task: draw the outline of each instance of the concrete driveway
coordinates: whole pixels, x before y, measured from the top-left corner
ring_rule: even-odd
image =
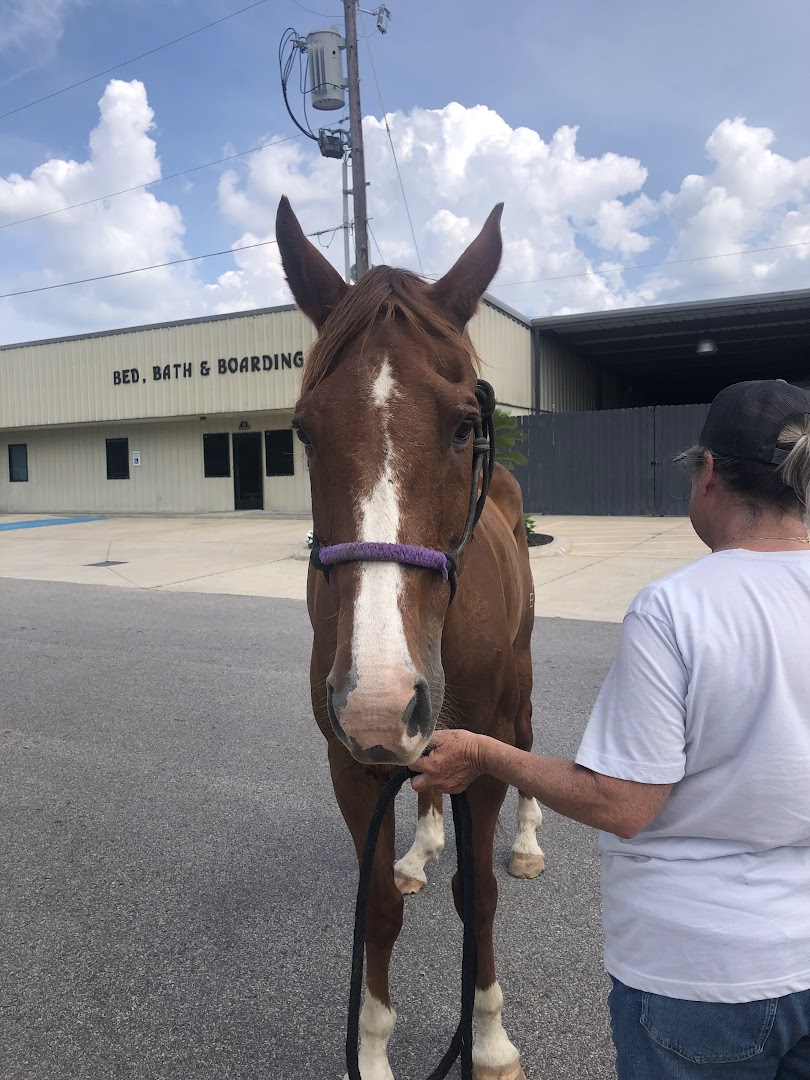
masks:
[[[306,532],[312,527],[309,519],[255,513],[235,513],[218,515],[105,517],[73,520],[37,515],[0,515],[0,577],[88,584],[140,589],[304,599],[307,570]],[[535,518],[537,531],[555,535],[555,544],[531,549],[539,616],[619,622],[639,588],[707,553],[687,520],[670,518],[540,517]]]
[[[532,551],[532,566],[537,597],[536,608],[540,616],[612,622],[620,622],[636,593],[646,585],[708,554],[708,548],[699,540],[687,518],[562,517],[564,518],[535,518],[537,530],[560,537],[566,555],[543,558],[543,547]]]

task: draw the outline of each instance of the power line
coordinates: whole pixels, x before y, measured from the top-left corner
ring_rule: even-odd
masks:
[[[315,11],[307,7],[306,7],[297,0],[292,0],[296,5],[303,10],[309,13],[323,18],[341,20],[343,19],[343,13],[336,15],[331,15]]]
[[[130,275],[154,269],[163,268],[230,254],[244,250],[256,249],[265,246],[277,244],[276,238],[271,240],[244,245],[198,256],[188,257],[112,273],[11,292],[0,294],[1,299],[33,294],[81,284],[96,282]],[[334,234],[344,226],[340,225],[332,228],[306,234],[309,237],[318,237],[329,234]]]
[[[384,122],[393,158],[408,221],[420,270],[422,273],[423,267],[406,194],[394,145],[380,88],[368,35],[364,33],[365,40],[373,75],[379,99]],[[361,23],[365,32],[365,25],[362,10],[360,12]]]
[[[306,110],[306,94],[304,86],[304,82],[306,75],[306,67],[303,62],[303,53],[306,47],[301,45],[301,39],[297,32],[294,28],[288,27],[284,32],[280,40],[278,57],[280,78],[283,100],[289,116],[302,134],[317,142],[318,138],[311,129]],[[299,89],[303,91],[304,105],[304,127],[295,115],[289,102],[287,90],[288,82],[297,56],[299,63]],[[289,49],[286,61],[284,55],[285,49]]]
[[[621,273],[627,271],[673,265],[679,265],[734,256],[777,251],[806,246],[810,246],[810,241],[806,241],[774,246],[748,249],[743,249],[739,251],[722,253],[642,264],[637,264],[600,270],[593,270],[572,274],[536,278],[517,281],[500,283],[494,286],[495,289],[537,283],[548,282],[598,276],[611,273]]]
[[[276,244],[276,239],[264,241],[196,256],[188,257],[112,273],[0,294],[0,299],[5,299],[126,276],[154,269],[164,268],[231,254],[244,250],[249,250]],[[681,264],[739,255],[782,250],[810,245],[810,241],[706,256],[613,269],[601,272],[591,271],[585,273],[533,279],[517,282],[504,283],[504,286],[495,286],[492,292],[499,288],[539,282],[563,280],[591,276],[597,276],[601,273],[618,272],[624,269],[636,269]],[[345,226],[341,225],[305,234],[311,238],[319,238],[326,235],[333,236]],[[378,252],[384,264],[385,261],[373,232],[369,229]]]
[[[198,34],[212,27],[223,23],[234,17],[264,4],[268,0],[255,0],[255,2],[214,21],[147,51],[135,57],[112,66],[94,75],[88,77],[20,106],[0,115],[1,120],[47,100],[51,99],[79,86],[83,85],[110,73]]]
[[[373,231],[369,222],[367,220],[367,227],[377,251],[380,258],[380,263],[385,266],[385,260],[381,251],[380,246]]]
[[[278,243],[274,239],[215,252],[92,277],[0,294],[0,299],[4,299],[130,275],[154,269],[163,268],[230,254],[240,251],[253,249]],[[589,271],[584,273],[532,279],[518,282],[510,282],[495,286],[492,291],[505,287],[541,282],[563,280],[593,276],[598,276],[602,273],[615,273],[623,270],[648,268],[704,261],[709,259],[730,257],[736,255],[775,251],[801,247],[810,245],[810,241],[776,246],[751,249],[733,252],[617,268],[603,271]],[[309,238],[333,234],[343,229],[343,224],[335,227],[306,234]],[[382,259],[382,254],[372,232],[373,238]]]
[[[286,138],[267,142],[243,152],[232,154],[219,159],[164,176],[148,182],[110,193],[53,210],[0,225],[0,230],[14,226],[38,220],[74,209],[89,205],[127,193],[151,187],[169,180],[173,179],[245,156],[266,148],[284,143],[300,138],[300,135],[294,135]]]

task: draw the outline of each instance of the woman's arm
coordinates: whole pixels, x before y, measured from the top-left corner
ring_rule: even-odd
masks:
[[[412,764],[410,768],[422,774],[411,781],[416,791],[433,788],[450,794],[463,790],[480,774],[489,774],[513,786],[559,813],[593,827],[630,839],[653,820],[670,794],[673,784],[651,784],[619,779],[601,774],[567,760],[531,754],[488,737],[461,730],[435,732],[430,753]]]

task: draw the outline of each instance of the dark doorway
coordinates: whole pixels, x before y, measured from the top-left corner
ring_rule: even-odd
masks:
[[[233,461],[235,506],[235,510],[263,510],[263,477],[260,433],[234,433],[232,437],[233,441]]]

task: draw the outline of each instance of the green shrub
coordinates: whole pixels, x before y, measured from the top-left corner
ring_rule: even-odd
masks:
[[[493,417],[495,430],[495,438],[496,460],[511,472],[516,465],[527,465],[527,459],[515,446],[524,440],[525,434],[518,426],[514,416],[496,407]]]

